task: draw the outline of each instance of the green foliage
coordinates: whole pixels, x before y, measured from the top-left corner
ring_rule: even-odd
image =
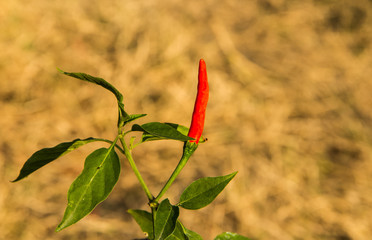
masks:
[[[101,78],[95,77],[92,76],[84,73],[80,73],[66,72],[62,70],[57,68],[59,71],[68,76],[72,77],[85,81],[93,83],[99,85],[113,93],[117,99],[118,102],[123,102],[123,95],[112,85],[105,80]]]
[[[202,240],[202,237],[198,234],[188,229],[187,229],[183,226],[182,225],[184,233],[188,240]]]
[[[199,209],[206,206],[212,202],[217,196],[221,192],[237,173],[238,172],[233,173],[225,176],[217,177],[208,177],[199,179],[195,181],[187,187],[181,195],[178,205],[186,209],[193,209],[191,210]]]
[[[154,237],[153,232],[153,223],[152,214],[146,211],[142,210],[135,210],[131,209],[127,211],[135,220],[140,227],[143,232],[151,239],[155,238]]]
[[[150,122],[142,125],[134,124],[132,127],[132,131],[142,131],[143,133],[141,142],[151,141],[156,140],[171,139],[175,140],[184,141],[193,140],[193,138],[191,138],[183,134],[176,129],[178,128],[174,128],[174,126],[167,123],[154,122]]]
[[[135,220],[140,227],[141,229],[146,235],[150,240],[154,239],[153,230],[153,225],[152,214],[146,211],[142,210],[136,210],[130,209],[128,211]],[[194,232],[185,228],[179,220],[176,220],[176,225],[173,231],[166,239],[167,240],[202,240],[201,236]]]
[[[109,149],[103,148],[97,150],[90,154],[86,159],[83,171],[72,184],[68,192],[68,204],[62,221],[55,231],[59,231],[77,222],[91,212],[96,206],[99,203],[106,199],[109,194],[118,180],[120,172],[120,162],[118,157],[114,150],[113,145]]]
[[[58,70],[64,74],[78,79],[96,84],[108,90],[114,94],[117,100],[118,104],[118,110],[119,114],[118,119],[118,127],[122,127],[125,123],[125,119],[128,119],[128,115],[125,111],[124,108],[123,99],[123,95],[112,85],[105,80],[101,78],[95,77],[92,76],[84,73],[78,73],[66,72],[62,70],[57,68]]]
[[[189,128],[185,126],[173,123],[164,123],[174,128],[179,132],[184,135],[187,136],[189,132]],[[199,139],[199,143],[204,143],[206,141],[204,137],[202,136],[200,140]]]
[[[174,230],[171,235],[170,235],[165,239],[168,240],[189,240],[187,236],[185,235],[184,230],[182,224],[178,221],[177,220],[176,226]]]
[[[179,208],[176,206],[171,205],[168,199],[164,199],[159,205],[158,209],[156,210],[155,217],[154,226],[155,240],[160,240],[165,239],[170,235],[171,235],[175,228],[176,227],[177,219],[179,215]]]
[[[124,119],[124,124],[128,124],[128,123],[138,119],[146,116],[148,114],[133,114],[131,115],[127,115]]]
[[[79,147],[91,142],[98,141],[98,139],[90,138],[85,139],[76,139],[70,142],[66,142],[59,144],[55,147],[47,148],[42,149],[34,153],[25,163],[21,169],[19,175],[13,182],[19,181],[40,168],[66,154],[78,148]]]
[[[249,240],[249,238],[245,237],[235,233],[234,233],[227,232],[223,233],[217,236],[214,240]]]

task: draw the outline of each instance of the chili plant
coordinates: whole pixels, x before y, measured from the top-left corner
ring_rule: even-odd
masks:
[[[34,153],[23,165],[18,176],[13,182],[19,181],[49,163],[86,144],[98,141],[108,143],[109,147],[98,148],[86,158],[83,170],[68,189],[68,203],[62,220],[56,228],[57,232],[62,230],[79,221],[91,212],[98,204],[106,199],[119,179],[121,168],[117,152],[125,156],[148,199],[149,211],[134,209],[127,210],[131,215],[149,240],[178,240],[197,240],[202,239],[198,234],[186,228],[178,219],[180,208],[192,210],[200,209],[210,204],[232,179],[238,173],[236,172],[224,176],[214,177],[207,177],[196,180],[187,187],[180,196],[178,203],[172,205],[167,198],[162,198],[197,148],[207,140],[202,135],[204,125],[205,113],[209,95],[209,89],[205,62],[201,59],[199,63],[198,90],[190,128],[174,123],[151,122],[140,125],[132,123],[136,120],[146,116],[146,114],[129,114],[124,110],[123,96],[115,87],[103,79],[91,76],[84,73],[75,73],[58,70],[64,74],[78,79],[96,84],[112,92],[116,97],[118,109],[117,134],[114,140],[110,140],[99,138],[76,139],[69,142],[64,142],[50,148],[44,148]],[[164,139],[180,141],[184,142],[182,156],[168,180],[157,195],[153,195],[141,175],[132,156],[132,149],[142,143]],[[225,232],[219,235],[214,239],[219,240],[227,239],[246,240],[247,238],[234,233]],[[132,135],[130,142],[126,142],[125,137],[134,132],[142,132],[141,138],[135,143]]]

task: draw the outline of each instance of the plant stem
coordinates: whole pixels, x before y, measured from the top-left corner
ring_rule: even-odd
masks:
[[[150,204],[151,209],[152,221],[153,234],[154,236],[151,236],[154,238],[155,237],[155,220],[156,208],[158,207],[152,206]]]
[[[124,135],[119,135],[119,138],[122,145],[123,146],[124,154],[128,160],[131,167],[140,183],[147,196],[150,202],[151,201],[154,199],[154,198],[146,184],[143,179],[132,157],[130,149],[129,149],[124,140]]]
[[[183,168],[186,164],[188,160],[197,148],[198,146],[198,144],[187,142],[186,142],[184,146],[183,154],[178,164],[174,170],[172,174],[164,186],[159,193],[157,197],[152,201],[157,202],[160,200],[160,199],[165,193],[169,188],[177,177]]]

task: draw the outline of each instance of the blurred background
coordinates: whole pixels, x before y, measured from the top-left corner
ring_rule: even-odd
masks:
[[[31,1],[2,1],[0,12],[0,126],[0,239],[14,240],[65,239],[123,239],[144,238],[143,233],[126,211],[131,208],[147,209],[146,198],[128,164],[123,157],[121,177],[112,194],[85,219],[59,233],[53,232],[64,214],[69,186],[82,170],[85,157],[95,149],[106,145],[98,142],[87,145],[50,164],[18,183],[11,183],[28,157],[37,150],[77,138],[98,137],[113,139],[116,133],[117,110],[114,96],[102,88],[60,74],[55,67],[72,72],[83,72],[106,79],[123,93],[127,113],[148,113],[139,123],[158,121],[189,125],[196,93],[198,60],[202,57],[206,60],[210,85],[210,97],[204,133],[209,142],[201,145],[166,196],[175,204],[181,191],[198,177],[225,175],[239,170],[235,178],[211,205],[198,211],[181,210],[181,219],[185,226],[209,240],[223,231],[237,232],[253,239],[330,239],[334,240],[369,239],[372,234],[372,110],[372,45],[372,0],[322,0],[267,0],[145,1],[97,0]],[[181,154],[182,143],[167,141],[142,144],[133,151],[136,162],[151,190],[156,194],[171,173]]]

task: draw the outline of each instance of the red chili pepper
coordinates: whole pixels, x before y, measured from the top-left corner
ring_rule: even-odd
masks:
[[[209,87],[207,78],[206,65],[204,60],[200,59],[199,65],[198,84],[198,88],[196,100],[192,117],[192,120],[188,135],[190,137],[196,139],[189,142],[194,142],[198,143],[203,131],[205,118],[205,114],[208,100],[209,96]]]

